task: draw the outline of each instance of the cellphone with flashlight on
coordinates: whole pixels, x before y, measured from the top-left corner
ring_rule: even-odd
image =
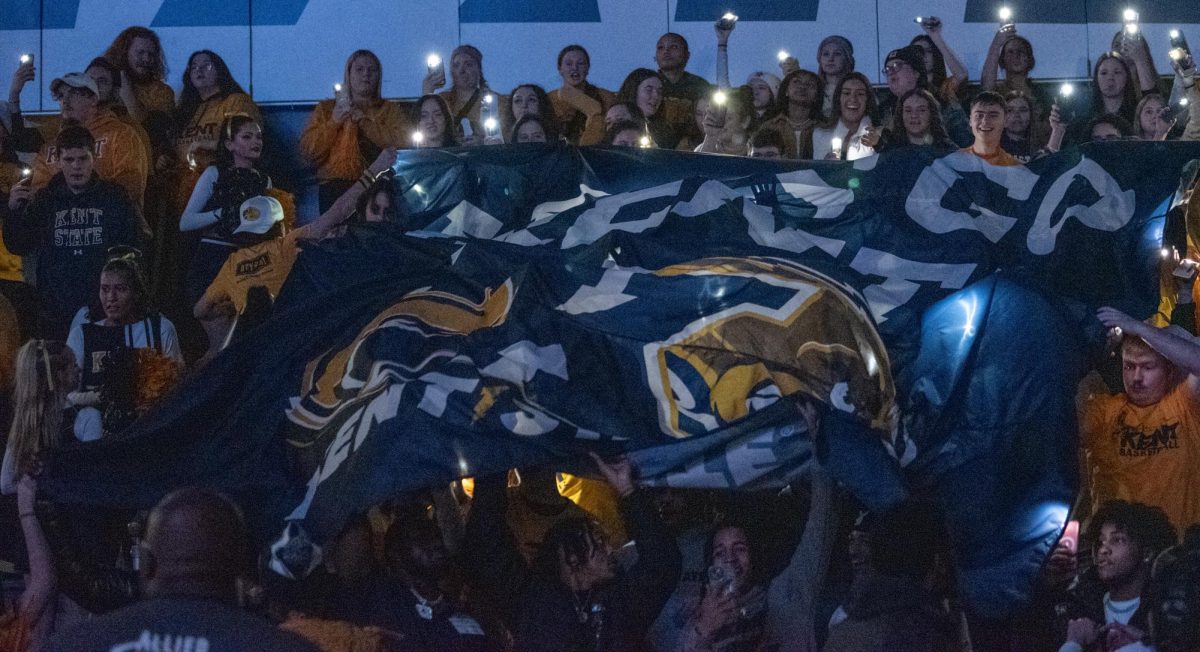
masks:
[[[1058,107],[1060,120],[1064,123],[1069,124],[1074,122],[1077,118],[1077,112],[1074,99],[1076,91],[1075,86],[1069,82],[1065,82],[1060,87],[1053,103]]]
[[[1170,49],[1168,53],[1171,60],[1175,61],[1179,61],[1186,57],[1190,56],[1190,48],[1184,34],[1178,29],[1173,29],[1169,31]]]
[[[23,167],[20,172],[20,178],[18,182],[24,184],[28,184],[32,182],[32,169],[28,167]]]
[[[738,16],[730,12],[726,12],[723,16],[716,21],[715,26],[720,30],[730,30],[734,28],[738,20]]]
[[[935,28],[941,25],[941,20],[935,17],[918,16],[913,19],[915,23],[924,27]]]
[[[444,69],[443,62],[440,56],[435,53],[431,53],[426,57],[427,71],[428,75],[434,75],[440,71],[444,77]]]
[[[719,127],[724,127],[727,115],[727,96],[724,90],[717,90],[711,97],[709,110],[713,118],[713,122]]]

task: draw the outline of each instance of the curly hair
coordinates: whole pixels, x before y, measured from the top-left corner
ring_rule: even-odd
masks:
[[[1089,548],[1098,545],[1101,530],[1104,525],[1110,524],[1126,534],[1147,553],[1156,554],[1177,544],[1177,533],[1166,514],[1160,507],[1122,500],[1109,500],[1101,505],[1089,521],[1087,529],[1082,539]]]
[[[119,69],[128,72],[130,68],[128,53],[133,41],[138,38],[144,38],[152,41],[157,52],[158,63],[152,74],[152,78],[157,81],[165,80],[168,72],[160,39],[156,33],[148,28],[139,26],[131,26],[120,32],[102,56]]]
[[[555,523],[547,532],[534,560],[532,569],[534,574],[543,579],[557,581],[559,577],[559,561],[573,567],[585,564],[595,550],[603,545],[606,540],[606,536],[601,526],[595,519],[584,517],[569,517]]]

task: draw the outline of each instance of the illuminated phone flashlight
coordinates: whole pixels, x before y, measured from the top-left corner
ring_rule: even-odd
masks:
[[[20,64],[27,64],[32,60],[32,56],[28,53],[20,54],[19,60]]]
[[[23,167],[20,172],[22,179],[29,178],[32,174],[32,169],[28,167]]]
[[[729,23],[734,23],[738,21],[738,16],[727,10],[722,17],[722,21]]]
[[[1174,61],[1180,61],[1184,56],[1184,50],[1181,48],[1172,48],[1168,53],[1170,59]]]
[[[725,105],[727,101],[727,96],[724,91],[719,90],[714,93],[712,97],[712,101],[716,106],[720,107]]]
[[[494,101],[494,96],[489,93],[483,96],[482,100],[484,104],[491,105]]]
[[[1166,247],[1160,248],[1160,254],[1163,259],[1166,259],[1170,257],[1171,253],[1170,249]]]
[[[1173,40],[1180,38],[1181,32],[1177,29],[1173,29],[1169,31],[1169,38]]]
[[[1184,97],[1182,97],[1179,101],[1179,106],[1184,107],[1188,106],[1189,102],[1188,98]]]
[[[1074,88],[1072,84],[1068,82],[1061,85],[1059,91],[1059,95],[1064,98],[1068,98],[1072,96],[1074,92]]]
[[[777,54],[777,58],[780,63],[785,62],[791,55],[785,50],[781,49]]]
[[[1123,12],[1123,20],[1125,24],[1124,28],[1126,33],[1131,35],[1137,34],[1139,30],[1138,19],[1139,19],[1138,12],[1131,8],[1126,8]]]
[[[335,94],[343,92],[342,91],[342,84],[338,83],[334,83],[333,85],[333,89]]]
[[[1002,23],[1010,23],[1013,17],[1013,12],[1010,7],[1006,6],[1002,6],[998,12],[998,17]]]
[[[427,68],[432,70],[441,66],[442,61],[439,55],[435,53],[432,53],[427,56],[426,60]]]
[[[642,135],[639,140],[639,146],[642,148],[651,148],[652,144],[651,138],[647,135]]]
[[[915,23],[919,25],[923,25],[925,22],[926,18],[922,16],[918,16],[914,18],[914,23]]]
[[[424,134],[419,129],[411,133],[411,141],[413,145],[418,147],[422,145],[424,140]]]
[[[835,156],[839,159],[841,158],[841,152],[843,143],[843,139],[838,137],[833,137],[831,140],[831,148]]]
[[[489,117],[485,119],[483,125],[488,136],[493,136],[497,133],[499,124],[497,120],[493,117]]]

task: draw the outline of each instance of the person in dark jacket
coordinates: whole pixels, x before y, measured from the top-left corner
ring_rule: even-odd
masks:
[[[243,650],[315,652],[316,648],[297,636],[241,610],[237,605],[237,583],[243,568],[248,537],[239,508],[227,498],[209,489],[190,487],[174,491],[159,502],[148,518],[145,543],[140,548],[139,576],[146,595],[140,601],[55,634],[46,649],[56,652],[75,652],[148,649]]]
[[[437,650],[447,652],[499,652],[503,648],[495,636],[457,597],[451,587],[452,562],[437,523],[423,516],[400,516],[389,527],[384,539],[384,554],[389,577],[377,582],[367,582],[368,605],[362,614],[347,614],[348,619],[403,634],[403,643],[395,646],[399,650]]]
[[[65,339],[73,313],[97,297],[100,272],[106,261],[107,249],[119,245],[138,247],[141,243],[138,212],[128,194],[120,185],[100,179],[94,172],[93,136],[82,126],[68,126],[58,134],[55,145],[60,154],[59,169],[46,187],[34,193],[27,182],[16,184],[10,193],[3,221],[4,244],[13,253],[25,256],[36,255],[36,287],[40,302],[39,329],[44,337]]]
[[[645,649],[644,635],[680,578],[680,554],[674,539],[658,518],[650,497],[635,487],[633,465],[624,457],[609,463],[592,454],[594,462],[619,495],[628,533],[636,545],[637,559],[627,570],[620,569],[602,529],[596,521],[586,518],[567,519],[555,524],[548,532],[532,567],[526,566],[513,541],[512,533],[504,520],[506,497],[504,475],[478,479],[467,529],[466,547],[476,578],[507,611],[506,616],[515,634],[516,651],[574,650],[628,652]]]
[[[1153,607],[1148,600],[1144,602],[1155,557],[1164,550],[1176,544],[1176,531],[1161,508],[1122,500],[1111,500],[1104,503],[1093,516],[1084,535],[1081,548],[1092,550],[1094,567],[1081,575],[1052,611],[1061,619],[1056,630],[1066,639],[1060,650],[1067,652],[1078,652],[1082,650],[1113,649],[1141,640],[1149,630],[1148,616]]]

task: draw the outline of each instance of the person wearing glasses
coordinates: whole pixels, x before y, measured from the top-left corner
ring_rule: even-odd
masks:
[[[179,169],[183,172],[180,182],[177,208],[181,211],[201,173],[214,162],[218,152],[217,142],[222,124],[229,115],[246,114],[261,125],[261,114],[255,103],[232,76],[226,63],[214,52],[201,49],[190,56],[183,77],[179,101],[174,117],[174,147]]]

